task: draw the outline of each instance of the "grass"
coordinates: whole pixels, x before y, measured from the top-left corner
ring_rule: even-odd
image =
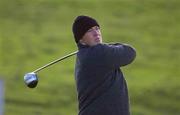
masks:
[[[50,0],[33,0],[29,1],[23,0],[15,0],[11,1],[7,0],[0,0],[0,76],[5,82],[5,115],[75,115],[78,111],[75,82],[74,79],[74,68],[75,58],[72,57],[39,73],[39,83],[37,88],[32,90],[24,86],[23,79],[23,75],[51,61],[76,50],[77,50],[71,30],[72,23],[75,17],[82,14],[89,15],[97,19],[101,26],[103,37],[105,42],[121,42],[133,45],[137,51],[137,58],[133,64],[123,68],[124,74],[127,80],[129,88],[129,92],[131,100],[131,111],[132,115],[178,115],[180,112],[179,74],[180,47],[179,33],[180,25],[179,21],[180,17],[180,2],[177,0],[161,0],[157,1],[153,0],[114,0],[110,1],[106,0],[85,0],[87,1],[79,0],[74,1],[70,0]]]

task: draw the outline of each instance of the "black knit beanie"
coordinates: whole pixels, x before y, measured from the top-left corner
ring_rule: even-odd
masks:
[[[87,16],[83,16],[82,14],[82,16],[78,16],[75,20],[73,24],[72,30],[73,32],[76,43],[80,42],[79,41],[83,36],[90,28],[94,26],[98,26],[99,28],[99,25],[96,20],[91,17]]]

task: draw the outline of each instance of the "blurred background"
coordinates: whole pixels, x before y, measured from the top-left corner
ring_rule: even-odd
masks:
[[[77,50],[71,29],[73,21],[78,15],[88,15],[94,17],[100,24],[104,42],[120,42],[130,44],[136,48],[137,54],[136,60],[131,65],[122,68],[128,84],[131,106],[131,111],[132,115],[180,115],[180,56],[180,0],[92,0],[0,0],[0,78],[4,83],[4,115],[77,115],[78,111],[78,106],[75,83],[74,76],[74,70],[75,56],[65,60],[38,73],[39,79],[39,85],[34,89],[30,89],[25,86],[23,79],[24,74],[30,72],[51,61],[76,50]]]

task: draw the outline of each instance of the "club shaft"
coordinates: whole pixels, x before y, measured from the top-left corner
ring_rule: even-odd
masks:
[[[43,69],[44,69],[54,64],[67,58],[76,54],[77,54],[78,51],[74,51],[76,52],[73,52],[67,55],[57,59],[58,60],[55,60],[37,69],[32,72],[35,73],[36,73],[42,70]]]

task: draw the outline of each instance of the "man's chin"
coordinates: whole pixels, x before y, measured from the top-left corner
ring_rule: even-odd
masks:
[[[100,42],[95,42],[89,46],[94,46],[102,43]]]

